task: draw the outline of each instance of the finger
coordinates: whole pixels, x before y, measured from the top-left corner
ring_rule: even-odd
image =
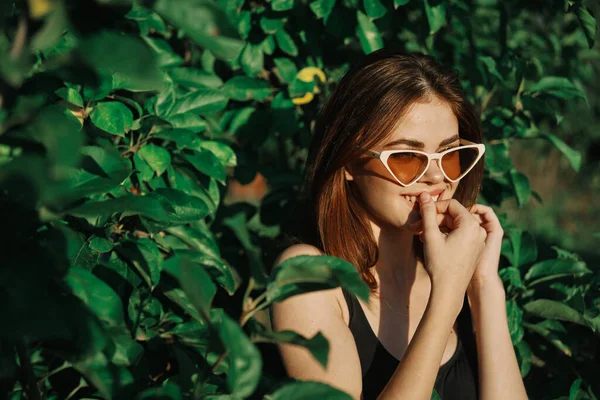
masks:
[[[420,219],[419,220],[415,222],[410,224],[409,227],[413,232],[419,232],[423,230],[423,221],[424,220]],[[436,217],[437,225],[441,227],[444,223],[446,218],[444,214],[437,214]]]
[[[438,213],[447,213],[452,217],[453,229],[459,228],[463,224],[474,222],[477,222],[477,218],[472,214],[459,202],[455,199],[451,199],[439,201],[435,203],[435,205]]]
[[[436,208],[435,203],[431,197],[428,193],[424,192],[419,196],[420,207],[419,207],[423,223],[423,230],[424,240],[431,243],[437,241],[441,238],[441,233],[438,227],[437,218],[437,212]]]

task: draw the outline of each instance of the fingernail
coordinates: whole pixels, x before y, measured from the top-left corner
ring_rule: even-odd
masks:
[[[420,201],[423,203],[428,202],[431,198],[431,197],[427,192],[423,192],[420,197]]]

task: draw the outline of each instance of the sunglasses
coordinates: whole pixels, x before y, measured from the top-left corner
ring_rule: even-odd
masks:
[[[430,166],[431,160],[436,160],[445,178],[451,182],[455,182],[463,178],[476,164],[481,158],[485,151],[485,145],[472,142],[465,139],[460,139],[460,146],[437,153],[428,153],[416,150],[387,150],[380,152],[370,150],[367,152],[369,156],[379,159],[394,178],[399,183],[403,186],[410,186],[421,178]]]

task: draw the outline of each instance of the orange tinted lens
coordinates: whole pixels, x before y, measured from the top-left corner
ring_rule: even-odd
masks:
[[[400,153],[394,153],[390,155],[387,161],[388,165],[398,180],[404,184],[409,184],[418,176],[423,172],[427,164],[427,156],[418,153],[410,152],[404,152]]]
[[[478,148],[460,148],[445,154],[442,158],[442,167],[446,175],[453,180],[461,178],[474,164],[478,155]]]

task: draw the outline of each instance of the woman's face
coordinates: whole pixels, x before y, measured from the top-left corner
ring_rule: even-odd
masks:
[[[437,200],[452,199],[458,184],[446,180],[437,163],[432,160],[426,172],[418,181],[407,187],[400,185],[390,174],[379,159],[366,156],[345,170],[345,176],[359,195],[366,210],[377,225],[409,229],[407,225],[420,219],[418,196],[423,192],[435,193],[442,191]],[[435,96],[432,101],[415,103],[386,140],[373,150],[377,151],[410,149],[423,151],[429,153],[439,152],[459,145],[458,120],[449,106]]]

